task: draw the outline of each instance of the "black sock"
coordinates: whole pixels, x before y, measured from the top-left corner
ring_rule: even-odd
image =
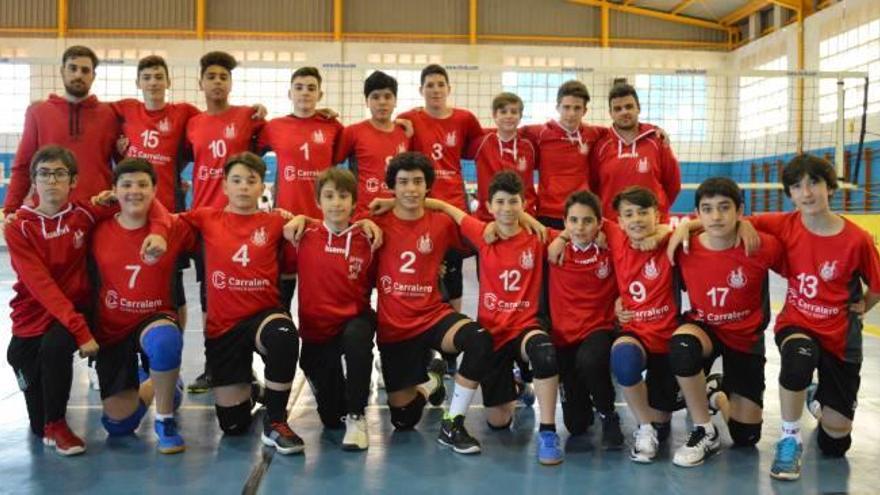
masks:
[[[555,432],[556,430],[556,426],[557,425],[553,424],[540,423],[539,430],[539,432],[550,431]]]
[[[290,393],[290,389],[283,391],[279,391],[266,388],[264,392],[264,397],[267,414],[271,421],[286,421],[287,412],[286,408]]]

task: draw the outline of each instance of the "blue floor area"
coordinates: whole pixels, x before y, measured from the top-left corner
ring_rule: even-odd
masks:
[[[700,468],[684,469],[671,465],[672,451],[687,440],[684,411],[674,414],[672,436],[653,465],[638,465],[629,461],[627,451],[606,452],[598,448],[601,427],[594,427],[586,437],[570,439],[560,425],[567,458],[559,467],[541,467],[535,460],[536,410],[519,407],[513,431],[495,432],[487,428],[479,395],[467,416],[467,427],[484,444],[480,456],[459,456],[439,446],[436,441],[442,409],[429,408],[415,431],[394,433],[382,391],[373,390],[367,412],[371,445],[367,452],[354,453],[341,451],[342,431],[323,430],[308,385],[298,372],[292,396],[291,424],[307,443],[304,456],[283,456],[261,446],[258,428],[245,437],[223,438],[216,423],[211,394],[186,396],[179,417],[188,448],[182,455],[166,456],[156,453],[150,413],[135,436],[109,440],[100,424],[99,393],[89,389],[84,361],[77,360],[68,417],[72,430],[84,436],[89,449],[85,455],[63,459],[29,434],[23,398],[5,359],[0,365],[0,493],[220,494],[254,492],[264,494],[287,493],[477,494],[508,493],[687,493],[748,494],[875,493],[880,485],[880,429],[876,429],[880,414],[880,339],[867,335],[853,446],[846,459],[825,459],[819,453],[815,441],[816,422],[806,413],[803,420],[806,448],[802,478],[799,482],[775,482],[767,475],[780,425],[776,380],[779,358],[768,332],[767,392],[763,437],[757,449],[730,449],[730,439],[717,416],[713,421],[722,428],[725,448]],[[202,366],[202,331],[192,324],[186,333],[183,373],[186,382],[197,376]],[[0,251],[0,300],[9,301],[14,277],[5,251]],[[465,313],[474,314],[475,277],[472,261],[465,264]],[[629,443],[633,420],[618,394],[618,408]],[[9,336],[8,311],[0,315],[0,344],[5,349]],[[189,272],[186,287],[189,300],[195,300],[196,286]],[[773,280],[774,302],[781,302],[781,280]],[[190,322],[199,322],[196,306],[190,306]],[[880,318],[874,313],[869,320],[876,324]]]

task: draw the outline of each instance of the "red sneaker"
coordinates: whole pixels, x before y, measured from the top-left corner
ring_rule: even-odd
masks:
[[[84,442],[72,432],[67,424],[64,418],[54,422],[46,423],[44,427],[44,432],[43,443],[48,446],[54,446],[57,453],[66,456],[71,456],[83,453],[86,449]]]

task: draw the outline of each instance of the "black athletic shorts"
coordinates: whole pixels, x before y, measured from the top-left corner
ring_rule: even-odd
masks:
[[[100,395],[102,400],[126,390],[139,388],[138,365],[142,366],[143,370],[149,373],[149,364],[147,355],[140,346],[140,337],[146,327],[159,320],[169,320],[176,323],[174,316],[162,313],[157,313],[146,318],[123,340],[111,345],[100,345],[96,360],[95,366],[100,386]]]
[[[632,337],[639,341],[646,355],[646,376],[645,381],[648,391],[648,401],[650,406],[657,410],[665,412],[673,412],[676,408],[679,389],[676,378],[672,371],[668,353],[651,353],[638,336],[631,332],[624,330],[618,335]]]
[[[253,379],[253,353],[258,352],[255,342],[258,329],[264,320],[273,314],[279,314],[289,319],[288,315],[282,308],[275,308],[260,312],[241,321],[222,335],[218,337],[205,339],[206,370],[211,377],[211,383],[213,387],[240,384],[250,384]]]
[[[484,407],[491,407],[499,406],[514,401],[517,397],[517,393],[513,375],[513,365],[515,361],[521,361],[521,354],[523,339],[527,334],[535,330],[544,330],[538,327],[534,327],[521,331],[516,338],[508,342],[498,349],[494,350],[490,358],[490,365],[489,370],[480,382]]]
[[[430,348],[442,352],[442,341],[448,331],[461,320],[469,320],[468,316],[455,312],[451,312],[437,323],[419,335],[407,340],[390,343],[380,343],[378,346],[380,353],[382,369],[386,392],[391,393],[421,384],[428,380],[427,367],[430,361]]]
[[[445,254],[444,259],[445,271],[442,281],[442,291],[445,301],[460,299],[463,293],[463,255],[457,251],[450,249]]]
[[[763,409],[763,395],[765,388],[765,376],[764,371],[766,360],[763,353],[763,344],[758,352],[744,352],[733,349],[725,345],[717,336],[715,328],[703,322],[692,322],[688,322],[701,328],[711,340],[713,349],[712,354],[704,360],[704,372],[708,375],[717,357],[722,357],[722,370],[723,374],[722,389],[727,395],[736,394],[753,402]]]
[[[832,409],[852,420],[857,406],[857,397],[860,386],[860,375],[861,363],[850,362],[841,360],[828,351],[822,348],[819,339],[814,337],[809,330],[799,327],[785,327],[775,335],[775,340],[778,347],[789,336],[796,333],[802,333],[813,339],[820,351],[818,370],[818,386],[815,396],[819,403]]]

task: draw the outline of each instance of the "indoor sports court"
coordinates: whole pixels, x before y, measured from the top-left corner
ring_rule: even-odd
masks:
[[[91,91],[102,102],[141,98],[137,60],[156,54],[168,61],[168,102],[187,102],[205,111],[198,58],[210,51],[226,51],[237,60],[229,102],[235,105],[263,105],[269,119],[291,114],[291,73],[302,66],[315,66],[323,76],[321,108],[331,109],[345,127],[371,117],[363,92],[364,78],[380,70],[398,80],[396,114],[426,104],[419,87],[422,67],[437,63],[448,70],[450,105],[472,111],[484,128],[494,127],[492,100],[500,92],[516,93],[523,100],[522,125],[541,124],[557,117],[557,88],[570,79],[582,81],[591,95],[584,123],[610,127],[608,92],[623,82],[638,90],[641,121],[663,128],[681,169],[681,191],[671,208],[671,225],[694,210],[694,193],[701,182],[712,176],[732,177],[743,191],[745,215],[794,210],[782,188],[782,167],[798,153],[814,154],[832,163],[840,184],[830,208],[869,232],[876,244],[880,235],[880,3],[873,0],[252,0],[244,3],[232,0],[9,0],[0,4],[0,200],[6,196],[29,105],[65,90],[60,71],[62,54],[71,44],[91,47],[100,61]],[[780,358],[770,323],[765,333],[766,361],[762,435],[755,448],[734,448],[721,414],[712,416],[723,447],[701,466],[685,469],[672,465],[673,450],[687,441],[692,422],[684,409],[673,413],[671,436],[650,465],[631,463],[628,452],[637,425],[618,387],[615,403],[626,442],[622,450],[602,450],[599,418],[585,436],[569,437],[557,406],[557,425],[566,460],[558,466],[542,466],[535,461],[539,406],[517,403],[512,426],[503,432],[488,427],[479,390],[467,413],[466,428],[483,444],[480,456],[457,455],[436,442],[446,406],[428,406],[414,431],[394,431],[379,366],[373,367],[366,417],[370,448],[359,453],[342,450],[343,431],[323,428],[310,384],[298,368],[290,391],[288,422],[306,445],[301,455],[282,455],[261,443],[258,424],[265,412],[255,405],[252,433],[227,437],[218,426],[212,393],[185,393],[175,416],[188,445],[178,456],[157,453],[151,407],[133,435],[109,438],[102,425],[101,395],[91,384],[87,362],[76,355],[66,421],[89,447],[83,455],[63,458],[30,432],[24,397],[11,365],[0,359],[0,493],[157,493],[180,489],[190,493],[487,493],[570,493],[605,490],[614,493],[873,493],[880,484],[876,463],[880,450],[880,314],[876,308],[864,316],[862,367],[851,447],[844,458],[825,458],[817,446],[817,422],[806,410],[801,421],[804,449],[800,480],[786,482],[767,475],[780,434],[779,382]],[[204,335],[195,270],[187,269],[182,280],[188,302],[180,376],[186,385],[204,371]],[[0,251],[0,343],[5,350],[12,336],[10,309],[17,277],[4,239]],[[464,261],[462,313],[476,319],[479,303],[477,265],[470,257]],[[786,295],[786,279],[771,274],[769,294],[773,317],[781,311]],[[276,155],[269,152],[262,205],[273,205],[273,184],[279,180]],[[476,202],[477,175],[475,162],[462,159],[461,170],[470,200]],[[183,181],[194,181],[191,162],[180,172]],[[263,379],[263,361],[254,359],[256,378]],[[446,375],[447,395],[452,395],[453,380]],[[291,311],[297,323],[296,297]]]

